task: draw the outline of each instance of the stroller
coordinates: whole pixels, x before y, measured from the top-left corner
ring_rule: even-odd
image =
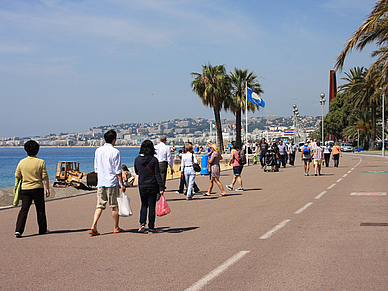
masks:
[[[278,172],[279,170],[277,158],[276,154],[273,150],[271,146],[266,153],[265,155],[265,159],[264,172]]]

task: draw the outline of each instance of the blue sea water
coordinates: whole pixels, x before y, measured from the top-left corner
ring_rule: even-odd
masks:
[[[96,149],[95,147],[65,147],[61,148],[47,147],[41,147],[37,156],[45,161],[50,180],[51,181],[55,181],[55,177],[56,165],[58,161],[77,161],[80,165],[80,171],[87,173],[94,170],[94,153]],[[23,148],[0,148],[0,188],[8,188],[14,186],[15,177],[14,176],[17,165],[20,160],[26,157],[26,153]],[[122,164],[126,164],[129,168],[133,167],[134,161],[139,152],[139,148],[133,147],[117,147],[120,151],[121,155]]]

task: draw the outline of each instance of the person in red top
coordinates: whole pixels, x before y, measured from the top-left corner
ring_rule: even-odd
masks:
[[[240,148],[236,141],[232,141],[231,145],[232,147],[231,154],[231,158],[228,164],[233,166],[233,170],[234,176],[231,184],[226,186],[229,190],[233,190],[233,187],[237,180],[238,182],[240,187],[235,190],[238,191],[243,191],[243,188],[241,174],[243,167],[244,166],[239,163],[239,154]]]

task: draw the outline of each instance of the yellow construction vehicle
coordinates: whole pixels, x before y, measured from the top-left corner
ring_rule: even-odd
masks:
[[[75,161],[57,161],[56,175],[55,177],[57,181],[53,183],[53,187],[67,187],[71,186],[80,189],[87,190],[91,189],[97,185],[97,175],[95,172],[85,173],[79,171],[79,163]]]

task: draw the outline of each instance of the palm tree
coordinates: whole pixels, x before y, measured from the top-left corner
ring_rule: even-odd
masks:
[[[362,51],[364,47],[372,42],[376,42],[376,45],[380,48],[371,55],[378,56],[378,58],[375,65],[384,64],[384,71],[387,72],[388,67],[386,50],[387,51],[388,25],[387,17],[388,9],[388,0],[378,0],[376,3],[374,8],[367,18],[348,40],[346,45],[342,52],[337,56],[336,61],[335,68],[342,70],[346,56],[354,49]]]
[[[246,83],[255,93],[259,94],[264,93],[259,83],[258,82],[258,78],[254,71],[250,72],[248,69],[242,70],[234,67],[234,71],[230,71],[230,75],[229,75],[231,86],[231,94],[225,99],[224,106],[225,109],[229,109],[236,117],[236,141],[238,145],[242,146],[241,131],[241,119],[242,113],[245,114],[246,106],[246,98],[245,94],[246,88]],[[259,106],[253,103],[248,102],[247,107],[248,111],[255,112],[256,109],[259,109]]]
[[[190,74],[195,78],[191,83],[192,91],[196,93],[202,100],[202,102],[205,106],[209,106],[213,108],[216,126],[217,134],[217,143],[220,149],[223,150],[223,145],[222,128],[221,121],[220,112],[222,108],[224,100],[230,93],[230,84],[229,79],[226,74],[226,71],[224,65],[213,66],[209,63],[208,65],[202,65],[202,73],[196,73],[194,72]]]
[[[368,148],[369,144],[368,142],[371,136],[371,113],[368,109],[367,111],[359,111],[357,115],[357,120],[351,125],[350,125],[343,130],[343,135],[347,137],[352,137],[353,139],[359,135],[361,142],[360,144],[366,149]]]
[[[344,73],[347,77],[342,79],[349,82],[341,86],[340,85],[340,90],[344,90],[351,98],[353,100],[353,104],[360,110],[365,111],[369,111],[371,108],[371,135],[370,133],[371,141],[371,148],[374,149],[375,147],[376,133],[376,100],[378,93],[376,93],[376,81],[379,80],[378,76],[378,72],[372,69],[368,70],[362,67],[361,68],[357,67],[350,70],[350,73]]]

